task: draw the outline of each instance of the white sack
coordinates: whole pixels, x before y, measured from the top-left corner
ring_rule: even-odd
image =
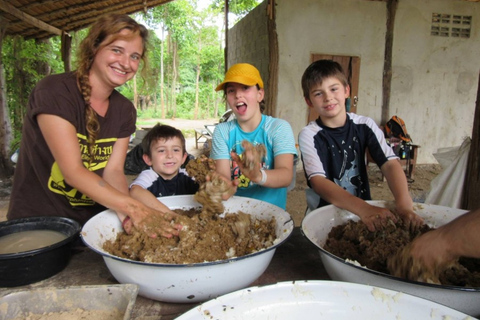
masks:
[[[463,191],[463,188],[467,166],[469,153],[471,142],[471,138],[466,138],[460,147],[438,149],[443,152],[435,153],[434,156],[444,169],[437,177],[432,180],[431,185],[431,189],[424,203],[439,205],[454,208],[460,208]]]

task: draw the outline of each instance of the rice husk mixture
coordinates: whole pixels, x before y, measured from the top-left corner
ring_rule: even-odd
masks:
[[[160,237],[152,238],[135,228],[131,234],[120,232],[115,240],[104,242],[103,249],[116,256],[133,260],[154,263],[188,264],[222,260],[246,255],[272,246],[276,237],[276,222],[274,217],[268,220],[259,219],[240,211],[236,213],[228,213],[223,216],[224,207],[222,201],[222,194],[228,191],[229,185],[215,173],[215,166],[213,160],[204,157],[200,157],[187,163],[186,171],[201,185],[194,197],[202,206],[201,210],[194,209],[186,210],[173,210],[180,215],[171,222],[184,225],[179,235],[171,238]],[[153,226],[157,222],[153,219],[147,222]]]

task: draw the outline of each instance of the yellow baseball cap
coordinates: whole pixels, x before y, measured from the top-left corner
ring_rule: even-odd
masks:
[[[225,75],[225,80],[216,87],[215,91],[223,90],[226,83],[233,82],[238,83],[249,86],[253,86],[258,84],[260,88],[263,88],[264,86],[262,79],[259,72],[253,65],[246,63],[239,63],[231,66]]]

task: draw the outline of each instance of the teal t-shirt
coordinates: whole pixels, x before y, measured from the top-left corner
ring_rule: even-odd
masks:
[[[265,170],[274,169],[274,160],[275,156],[283,154],[292,154],[297,158],[294,136],[290,125],[287,121],[269,116],[262,115],[262,120],[258,127],[252,132],[244,132],[238,124],[237,120],[230,121],[218,124],[214,131],[210,156],[213,160],[227,159],[231,160],[230,152],[234,151],[238,154],[244,152],[241,144],[244,139],[254,144],[263,144],[266,148],[266,156],[262,165]],[[238,186],[236,195],[253,198],[268,202],[284,209],[286,208],[287,192],[287,188],[273,188],[263,187],[251,181],[241,173],[238,166],[235,162],[231,161],[231,174],[232,178],[238,178],[240,182]]]

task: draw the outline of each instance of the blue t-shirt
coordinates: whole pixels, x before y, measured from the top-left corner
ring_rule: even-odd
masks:
[[[226,122],[218,124],[214,131],[212,147],[210,157],[215,160],[226,159],[231,160],[230,152],[234,151],[238,154],[242,154],[243,150],[241,143],[245,139],[254,145],[263,144],[266,148],[266,155],[262,164],[263,169],[274,169],[274,157],[283,154],[293,154],[296,158],[297,154],[294,136],[291,127],[287,121],[269,116],[262,115],[262,119],[258,127],[253,132],[246,132],[242,130],[236,120]],[[251,181],[241,173],[238,166],[235,162],[231,161],[231,179],[238,178],[240,182],[237,189],[236,195],[240,196],[253,198],[265,201],[285,209],[287,197],[287,188],[273,188],[263,187]]]

